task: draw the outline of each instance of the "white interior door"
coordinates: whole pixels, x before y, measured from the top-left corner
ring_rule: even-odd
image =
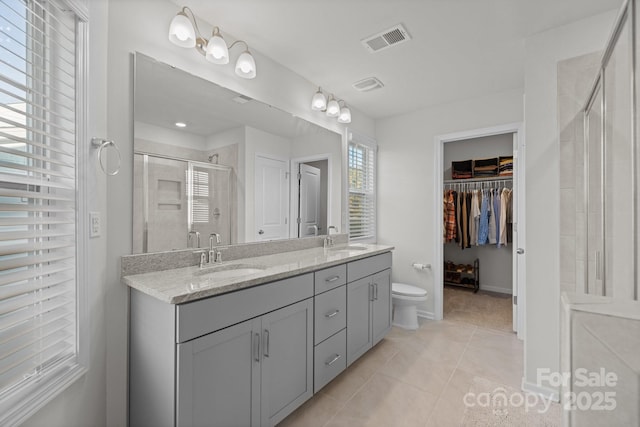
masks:
[[[255,163],[255,237],[257,241],[289,238],[288,225],[289,199],[288,192],[288,160],[275,159],[256,155]]]
[[[524,325],[524,310],[519,309],[519,305],[524,303],[521,298],[518,302],[518,296],[524,288],[526,279],[525,229],[524,224],[525,209],[524,204],[525,179],[524,174],[524,148],[520,141],[519,135],[516,131],[513,135],[513,191],[512,207],[513,209],[513,231],[512,235],[513,265],[512,296],[513,312],[512,317],[513,331],[517,332],[518,338],[524,339],[524,333],[522,325]]]
[[[320,201],[321,173],[320,169],[304,164],[300,164],[298,177],[299,181],[299,190],[298,237],[312,236],[318,233],[320,224]],[[324,230],[323,232],[319,234],[324,234]]]

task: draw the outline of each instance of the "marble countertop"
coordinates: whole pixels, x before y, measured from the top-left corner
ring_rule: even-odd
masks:
[[[238,290],[326,268],[390,251],[394,246],[367,244],[338,245],[330,249],[316,248],[241,259],[219,263],[203,270],[196,266],[125,276],[121,279],[124,284],[167,303],[179,304]],[[207,270],[212,271],[231,270],[234,266],[258,267],[259,271],[237,277],[223,278],[216,274],[206,274]]]

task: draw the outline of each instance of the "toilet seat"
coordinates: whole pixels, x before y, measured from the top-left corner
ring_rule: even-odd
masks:
[[[421,288],[415,286],[402,283],[392,283],[392,294],[395,295],[409,297],[418,297],[418,298],[427,296],[427,291]]]

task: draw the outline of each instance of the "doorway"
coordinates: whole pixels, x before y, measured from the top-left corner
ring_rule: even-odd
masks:
[[[483,291],[482,261],[478,266],[477,259],[471,261],[464,259],[472,254],[472,245],[466,243],[462,244],[467,250],[462,258],[462,252],[447,251],[449,257],[461,256],[457,262],[445,259],[445,246],[442,241],[446,239],[444,224],[443,202],[445,194],[450,195],[447,184],[462,190],[467,196],[465,203],[472,200],[471,194],[478,194],[478,200],[482,199],[482,194],[502,192],[504,188],[511,187],[513,218],[512,235],[508,244],[493,254],[493,260],[489,260],[484,264],[490,269],[485,273],[493,273],[495,269],[491,263],[508,267],[503,269],[510,277],[503,281],[502,287],[510,286],[510,289],[500,289],[499,279],[489,276],[490,282],[484,284],[489,293],[502,290],[501,294],[493,295],[502,298],[498,305],[511,305],[511,322],[513,331],[517,332],[518,338],[523,339],[524,333],[525,246],[524,209],[524,151],[522,125],[518,123],[444,135],[435,138],[436,152],[434,169],[435,197],[434,203],[436,222],[436,236],[443,236],[443,240],[438,239],[434,244],[435,264],[433,268],[434,276],[434,318],[440,321],[444,316],[445,295],[457,297],[461,296],[459,288],[452,286],[445,291],[445,282],[453,284],[458,280],[472,290],[462,290],[474,296],[473,291]],[[450,173],[445,167],[445,151],[447,144],[460,145],[467,141],[476,141],[490,137],[497,137],[507,141],[512,148],[512,176],[490,176],[480,177],[482,168],[476,168],[476,172],[468,175],[464,173],[456,176],[463,179],[451,179],[451,176],[445,177],[445,172]],[[479,155],[471,150],[469,158]],[[490,156],[478,156],[485,162]],[[465,230],[465,236],[470,236],[469,232]],[[496,166],[500,168],[499,158]],[[479,253],[484,249],[478,248]],[[486,162],[492,165],[496,163]],[[457,274],[461,268],[461,274]]]
[[[304,237],[326,234],[331,221],[331,201],[332,175],[331,154],[321,154],[320,155],[291,159],[291,168],[293,175],[291,182],[291,226],[290,230],[291,236]]]

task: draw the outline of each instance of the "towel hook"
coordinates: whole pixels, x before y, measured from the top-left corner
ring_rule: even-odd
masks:
[[[98,149],[98,157],[100,166],[104,173],[110,176],[116,176],[120,170],[121,164],[121,155],[120,151],[114,141],[96,137],[91,138],[91,146]],[[118,158],[117,167],[113,172],[109,172],[104,164],[102,155],[103,149],[107,148],[111,145],[116,151]]]

